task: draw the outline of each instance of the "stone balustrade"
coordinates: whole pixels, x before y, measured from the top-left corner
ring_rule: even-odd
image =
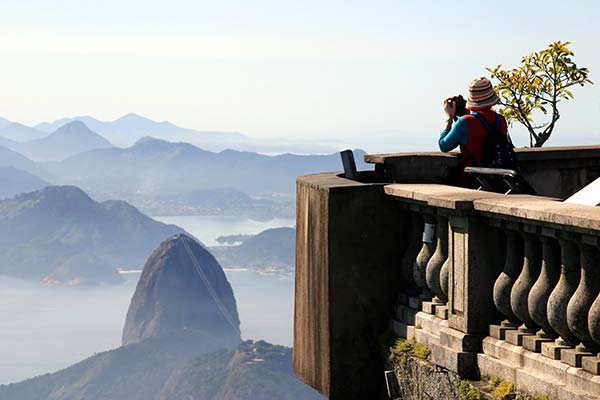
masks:
[[[340,173],[323,173],[298,178],[297,200],[296,283],[294,337],[294,368],[297,375],[330,399],[379,398],[385,361],[381,359],[381,336],[390,326],[401,336],[417,340],[431,348],[430,362],[470,378],[496,376],[514,383],[518,389],[554,399],[587,400],[600,397],[600,288],[599,275],[600,208],[567,204],[552,198],[498,194],[453,187],[459,162],[454,154],[428,153],[366,155],[365,161],[375,163],[375,171],[361,172],[357,180],[345,179]],[[564,199],[600,175],[600,146],[590,147],[518,151],[523,173],[539,194]]]
[[[467,376],[473,374],[504,375],[512,381],[533,381],[533,377],[545,377],[548,385],[542,390],[554,392],[556,398],[573,399],[573,392],[589,386],[600,393],[600,222],[600,208],[567,204],[549,198],[521,195],[508,196],[435,184],[393,184],[385,187],[385,192],[396,200],[400,209],[410,213],[414,232],[402,262],[403,269],[413,257],[413,274],[417,286],[401,289],[392,326],[401,336],[413,338],[432,347],[433,362]],[[436,241],[424,242],[418,234],[421,220],[426,224],[435,224]],[[414,250],[421,244],[421,250],[415,257]]]

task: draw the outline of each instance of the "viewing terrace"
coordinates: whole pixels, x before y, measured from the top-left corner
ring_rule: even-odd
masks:
[[[297,237],[294,365],[297,375],[331,399],[385,399],[385,356],[379,338],[390,327],[398,336],[417,341],[430,349],[429,362],[464,379],[484,379],[494,376],[514,384],[517,390],[536,396],[572,400],[600,398],[600,208],[563,201],[600,176],[600,146],[563,148],[522,149],[517,152],[522,174],[539,195],[505,194],[456,187],[458,155],[438,153],[408,153],[364,156],[366,161],[375,165],[375,171],[357,173],[357,179],[346,179],[342,173],[328,173],[299,177],[297,185]]]

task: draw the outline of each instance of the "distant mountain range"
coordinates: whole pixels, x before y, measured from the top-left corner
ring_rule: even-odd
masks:
[[[48,135],[44,133],[44,137],[23,142],[18,142],[8,139],[0,138],[0,145],[22,154],[35,161],[57,161],[89,150],[113,147],[112,144],[103,137],[92,131],[83,123],[79,121],[73,121],[59,127],[55,131]],[[0,130],[0,137],[2,133]]]
[[[301,155],[285,154],[277,156],[267,156],[255,153],[227,150],[217,153],[207,151],[186,143],[173,143],[156,139],[146,139],[127,149],[114,148],[94,150],[76,155],[60,162],[42,164],[45,168],[62,182],[77,185],[87,190],[109,193],[140,193],[152,196],[160,195],[165,196],[189,193],[197,189],[234,188],[251,195],[280,193],[293,194],[295,190],[295,181],[298,176],[323,171],[334,171],[342,169],[339,154],[321,155]],[[359,165],[364,152],[357,150],[356,155]]]
[[[75,121],[80,121],[84,123],[92,130],[97,132],[116,145],[124,147],[130,146],[144,136],[150,136],[171,141],[181,141],[193,143],[209,149],[215,147],[222,148],[239,144],[249,140],[245,135],[235,132],[198,131],[179,127],[167,121],[157,122],[134,113],[130,113],[113,121],[101,121],[89,116],[82,116],[60,119],[51,123],[42,123],[35,126],[39,131],[51,132],[68,123]]]
[[[20,143],[42,138],[48,135],[48,133],[25,125],[15,122],[9,122],[8,120],[2,119],[7,123],[1,124],[0,122],[0,137],[16,142]]]
[[[184,142],[175,142],[147,136],[148,133],[197,142],[200,136],[213,144],[217,141],[222,145],[248,143],[245,136],[235,133],[202,132],[181,128],[167,122],[156,122],[135,114],[129,114],[114,121],[106,122],[85,116],[59,120],[53,123],[43,123],[34,128],[29,128],[4,119],[0,121],[0,167],[12,167],[27,172],[48,183],[78,186],[99,199],[122,199],[153,215],[212,215],[219,214],[242,215],[257,218],[288,217],[294,214],[293,196],[297,176],[323,171],[338,171],[342,168],[339,154],[309,155],[285,154],[270,156],[248,151],[226,150],[215,152]],[[113,147],[105,137],[128,137],[127,141],[137,140],[132,146],[125,148]],[[356,158],[360,168],[364,168],[361,156],[365,153],[357,149]],[[8,138],[2,137],[2,132],[8,133]]]
[[[18,194],[35,191],[50,185],[49,183],[28,172],[12,167],[0,167],[0,200],[14,196]]]
[[[294,228],[283,227],[270,229],[244,239],[240,245],[215,247],[210,249],[223,267],[238,267],[249,268],[260,272],[288,274],[294,272],[295,260],[295,241],[296,237]]]
[[[21,154],[10,149],[0,145],[0,167],[10,167],[25,171],[40,178],[44,178],[44,179],[48,176],[48,172],[44,170],[41,166]]]
[[[152,250],[167,237],[184,231],[179,227],[158,222],[144,215],[130,205],[122,201],[96,202],[80,189],[73,186],[51,186],[41,190],[21,195],[11,199],[0,201],[0,274],[26,279],[43,280],[49,283],[65,284],[96,283],[118,283],[122,279],[116,271],[116,267],[140,268]]]
[[[221,151],[227,149],[234,149],[267,153],[277,153],[290,152],[306,154],[332,152],[339,146],[326,143],[318,143],[313,140],[291,140],[284,137],[276,139],[256,139],[237,132],[199,130],[184,128],[167,121],[155,121],[134,113],[130,113],[112,121],[102,121],[87,115],[59,119],[52,122],[43,122],[34,127],[30,127],[4,119],[0,119],[0,138],[9,139],[18,142],[24,142],[45,137],[67,123],[79,121],[87,125],[89,129],[99,134],[115,145],[121,147],[129,147],[143,137],[149,136],[173,142],[187,142],[210,151]],[[6,144],[0,139],[0,146]]]

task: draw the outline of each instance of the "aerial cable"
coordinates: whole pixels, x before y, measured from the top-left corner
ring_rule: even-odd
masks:
[[[182,241],[185,249],[193,264],[194,268],[200,277],[208,291],[226,320],[237,334],[241,336],[241,332],[235,321],[213,288],[203,270],[197,261],[188,244],[184,237]]]

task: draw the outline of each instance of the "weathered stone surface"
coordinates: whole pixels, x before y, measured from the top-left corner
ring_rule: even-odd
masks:
[[[406,292],[412,295],[418,293],[418,288],[414,279],[414,274],[413,267],[416,259],[421,249],[423,228],[424,222],[420,214],[415,212],[410,212],[410,232],[407,238],[409,242],[408,246],[402,256],[400,267],[403,280],[402,285]]]
[[[517,328],[516,326],[512,326],[508,324],[504,325],[490,325],[490,328],[489,335],[494,338],[500,340],[505,340],[506,334],[506,332],[512,330],[516,330]]]
[[[448,319],[448,306],[446,305],[440,305],[442,306],[437,306],[435,310],[435,315],[439,318],[446,320]]]
[[[431,259],[435,251],[436,245],[436,240],[430,241],[423,241],[421,249],[416,258],[413,268],[413,277],[416,284],[422,289],[423,299],[427,299],[432,297],[431,292],[427,284],[426,275],[426,271],[429,260]],[[429,224],[435,226],[436,220],[434,216],[428,213],[424,213],[423,218],[426,225]]]
[[[405,338],[409,340],[414,340],[414,326],[409,325],[407,324],[393,319],[390,322],[390,327],[394,332],[394,333],[400,337]]]
[[[535,235],[528,233],[523,233],[524,243],[524,262],[519,276],[515,282],[511,291],[510,298],[511,307],[516,317],[520,319],[528,329],[538,329],[529,312],[528,298],[532,288],[540,273],[541,265],[541,244]]]
[[[496,307],[506,318],[509,323],[515,326],[519,325],[521,322],[514,313],[511,304],[511,292],[514,285],[519,276],[523,263],[523,244],[521,236],[516,232],[508,228],[505,232],[506,238],[505,261],[503,270],[494,283],[493,292],[493,299]]]
[[[458,160],[455,155],[437,152],[422,152],[418,153],[371,154],[365,155],[365,162],[378,164],[385,172],[392,182],[444,182],[448,180],[454,168],[458,167]]]
[[[556,334],[549,325],[547,314],[547,306],[548,300],[552,291],[558,282],[560,275],[560,249],[558,244],[555,239],[547,236],[542,236],[542,265],[540,274],[529,295],[528,300],[529,313],[536,324],[540,326],[542,331],[538,334],[540,337],[555,338]]]
[[[558,339],[553,342],[542,343],[541,348],[542,348],[541,353],[544,356],[554,360],[560,360],[562,351],[567,349],[571,349],[572,347],[564,345],[562,340]]]
[[[582,368],[586,371],[591,373],[595,375],[600,375],[600,357],[585,357],[582,361]]]
[[[137,343],[147,338],[158,335],[167,335],[188,329],[195,330],[225,338],[233,345],[240,343],[239,320],[236,304],[233,292],[221,267],[212,255],[198,243],[187,235],[181,234],[167,239],[155,250],[146,263],[131,302],[123,332],[123,345]]]
[[[583,344],[587,348],[583,351],[592,351],[596,352],[600,347],[592,339],[588,325],[588,315],[591,307],[600,292],[600,255],[595,247],[580,244],[580,253],[581,276],[578,288],[569,301],[567,309],[567,323],[570,330]]]
[[[597,178],[597,171],[600,164],[600,146],[552,147],[538,148],[522,148],[516,149],[517,157],[521,173],[540,195],[565,199]],[[453,162],[458,162],[459,154],[427,153],[397,153],[393,154],[371,154],[365,156],[365,162],[376,163],[378,168],[385,171],[394,182],[433,182],[448,181],[452,179],[457,166]],[[413,170],[418,175],[409,176]],[[422,164],[417,160],[420,156],[422,160]],[[420,170],[414,170],[415,166]]]
[[[447,301],[447,296],[442,289],[441,276],[441,270],[448,257],[448,218],[444,216],[437,216],[436,233],[436,244],[435,251],[428,263],[426,269],[426,281],[429,288],[436,296],[441,304]]]
[[[585,357],[595,357],[597,354],[586,351],[582,351],[576,348],[574,349],[565,349],[561,351],[561,361],[573,367],[578,367],[578,368],[582,367],[582,359]]]
[[[505,332],[505,341],[515,346],[522,346],[523,344],[523,338],[526,336],[534,336],[536,332],[532,331],[527,332],[520,329],[516,329],[518,330],[510,330]]]
[[[435,301],[435,297],[432,301],[427,301],[422,303],[422,311],[426,313],[434,315],[436,314],[436,310],[438,306],[443,306],[443,303]]]
[[[498,199],[487,198],[475,200],[473,206],[475,210],[531,220],[550,224],[573,226],[586,231],[597,232],[600,228],[600,208],[591,206],[568,204],[540,197],[525,195],[513,195]]]
[[[466,333],[481,335],[487,334],[490,323],[497,322],[500,318],[493,304],[493,284],[502,269],[504,247],[501,233],[493,229],[482,219],[472,217],[464,218],[450,218],[449,256],[451,260],[449,279],[449,322],[451,327]],[[486,247],[480,244],[486,242]]]
[[[522,346],[526,349],[540,354],[541,350],[542,343],[547,343],[554,342],[554,339],[548,338],[543,338],[537,335],[533,336],[524,336],[522,340]]]
[[[561,240],[561,275],[557,285],[550,295],[548,302],[548,321],[553,330],[559,334],[564,345],[573,347],[579,342],[570,330],[567,323],[567,305],[573,294],[576,290],[580,279],[580,270],[579,253],[576,245],[572,242],[568,240]]]
[[[294,344],[294,370],[300,378],[333,400],[345,398],[378,398],[383,382],[383,363],[380,356],[379,337],[388,327],[403,279],[398,264],[408,244],[408,216],[391,197],[385,195],[382,185],[362,183],[345,179],[333,174],[318,174],[299,178],[297,188],[297,236]]]
[[[422,307],[423,300],[421,298],[413,296],[412,296],[410,297],[409,298],[409,307],[417,311],[421,311]]]

